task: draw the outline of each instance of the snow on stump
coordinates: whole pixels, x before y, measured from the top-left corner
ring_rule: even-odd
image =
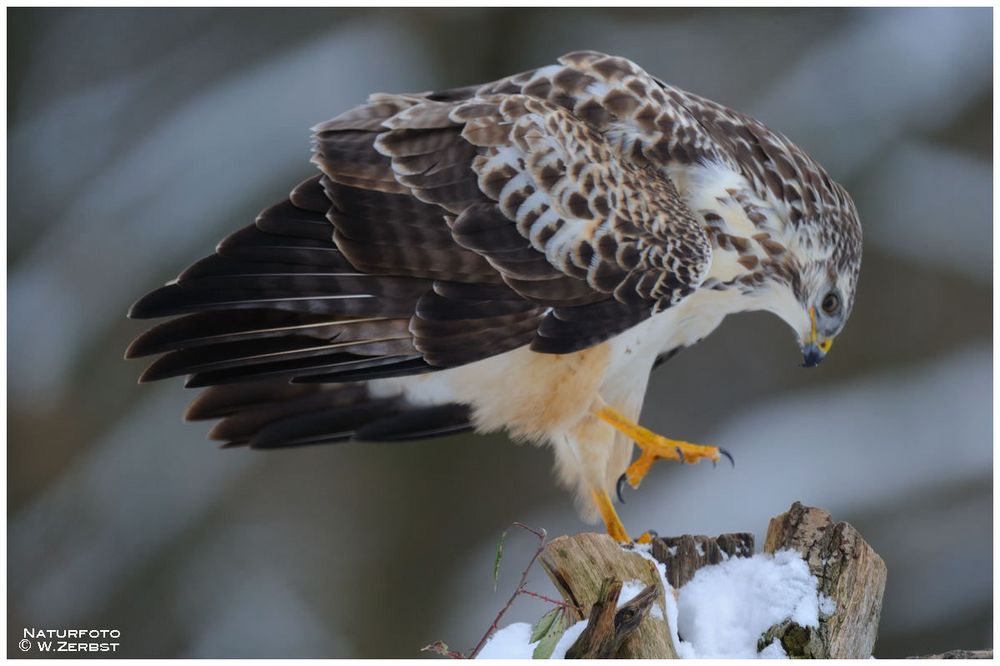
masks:
[[[788,512],[774,518],[770,521],[763,551],[770,554],[786,549],[798,552],[819,582],[819,592],[829,600],[829,615],[821,615],[818,628],[801,627],[790,620],[772,628],[761,639],[759,646],[766,646],[777,640],[788,655],[794,657],[867,659],[872,653],[875,644],[887,574],[886,564],[852,526],[844,522],[834,523],[829,512],[795,502]]]
[[[637,658],[743,657],[870,658],[876,638],[886,577],[885,563],[849,524],[833,522],[828,512],[794,503],[788,512],[771,519],[763,554],[755,554],[751,533],[656,538],[650,546],[623,547],[604,534],[585,533],[558,538],[546,546],[538,559],[567,604],[565,620],[549,639],[562,647],[554,652],[568,657]]]

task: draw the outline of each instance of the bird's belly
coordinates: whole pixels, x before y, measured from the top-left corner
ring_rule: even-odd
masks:
[[[611,349],[610,343],[606,342],[578,352],[559,355],[539,353],[530,350],[527,346],[463,366],[424,375],[371,382],[370,389],[375,395],[405,394],[408,400],[417,404],[465,403],[473,406],[473,421],[478,431],[487,432],[504,429],[516,437],[540,441],[571,429],[587,413],[598,394],[607,372]]]

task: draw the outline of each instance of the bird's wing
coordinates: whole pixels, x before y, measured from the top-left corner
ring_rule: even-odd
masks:
[[[341,382],[408,374],[463,364],[529,344],[537,351],[563,353],[595,345],[683,298],[701,284],[711,247],[667,176],[655,166],[703,144],[694,139],[674,143],[649,133],[666,111],[653,113],[660,100],[683,128],[688,122],[654,81],[626,60],[578,53],[552,66],[483,86],[414,95],[373,95],[369,102],[315,128],[315,161],[324,174],[301,184],[286,201],[263,212],[256,223],[222,241],[215,254],[187,269],[176,281],[148,295],[133,307],[132,317],[182,316],[151,329],[131,346],[130,356],[164,353],[146,372],[145,379],[189,374],[192,387],[274,378],[299,382]]]
[[[481,149],[471,164],[487,202],[467,207],[451,226],[457,242],[486,256],[510,287],[527,299],[550,307],[531,346],[537,351],[565,353],[595,344],[684,299],[703,281],[711,250],[704,233],[668,177],[648,163],[637,162],[620,154],[604,135],[565,109],[547,101],[523,95],[495,95],[466,102],[451,113],[450,119],[464,123],[462,136]]]
[[[486,259],[508,288],[528,302],[545,307],[545,314],[530,341],[536,351],[565,353],[591,346],[642,321],[655,310],[675,305],[701,283],[709,261],[710,245],[662,167],[698,160],[724,161],[709,133],[682,107],[680,93],[661,85],[628,60],[590,52],[565,55],[559,63],[480,86],[413,95],[373,95],[369,103],[317,127],[317,163],[331,181],[353,186],[366,177],[373,188],[404,186],[415,199],[438,206],[456,244]],[[372,147],[391,162],[359,172],[354,161],[341,159],[340,143],[354,132],[377,132]],[[436,363],[451,364],[439,340],[416,316],[413,326],[418,349],[434,349]],[[386,262],[374,262],[368,252],[385,250],[376,246],[349,248],[338,239],[353,261],[383,270],[399,269]]]

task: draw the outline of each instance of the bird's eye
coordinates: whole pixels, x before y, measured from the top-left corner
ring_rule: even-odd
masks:
[[[835,292],[829,292],[824,297],[821,304],[822,311],[828,315],[833,315],[840,309],[840,298]]]

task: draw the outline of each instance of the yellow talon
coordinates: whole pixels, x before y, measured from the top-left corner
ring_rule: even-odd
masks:
[[[631,421],[612,407],[605,405],[593,414],[632,439],[642,451],[641,456],[631,464],[625,473],[625,477],[631,487],[637,488],[656,460],[662,458],[692,464],[705,460],[716,463],[725,455],[732,463],[732,458],[725,450],[718,447],[698,445],[683,441],[670,439],[657,434]]]
[[[716,463],[725,455],[732,463],[732,457],[723,449],[712,446],[704,446],[667,438],[659,435],[633,422],[612,407],[605,405],[592,412],[594,416],[607,423],[633,440],[641,448],[641,454],[627,469],[625,473],[619,481],[618,492],[621,498],[621,485],[625,480],[634,488],[638,487],[656,460],[663,458],[691,464],[706,460]],[[610,496],[603,490],[594,490],[591,495],[606,526],[608,534],[620,543],[633,543],[616,512]],[[634,542],[642,544],[650,543],[655,537],[654,533],[646,532]]]

